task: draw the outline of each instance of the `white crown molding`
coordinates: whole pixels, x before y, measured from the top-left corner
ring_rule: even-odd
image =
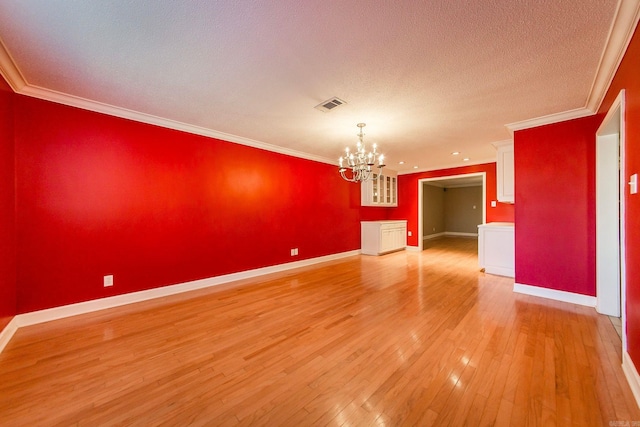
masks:
[[[4,43],[0,39],[0,73],[16,93],[96,112],[181,131],[222,140],[295,157],[334,165],[334,160],[238,136],[127,109],[30,85],[26,80],[5,47]],[[619,0],[613,21],[585,107],[526,120],[505,125],[512,135],[516,131],[593,115],[600,106],[622,59],[640,18],[640,0]],[[466,166],[444,166],[400,172],[397,175],[425,172],[445,168]],[[477,161],[468,165],[495,161],[495,158],[483,162]]]
[[[619,0],[610,30],[600,60],[597,71],[584,107],[504,125],[512,134],[516,131],[593,115],[597,112],[608,90],[622,60],[640,19],[640,0]]]
[[[485,164],[492,163],[496,163],[496,157],[473,161],[471,161],[453,165],[441,165],[430,168],[414,169],[403,171],[399,171],[396,173],[400,176],[401,175],[407,175],[420,173],[434,171],[440,171],[446,169],[454,169]]]
[[[513,292],[539,297],[580,305],[591,307],[596,307],[596,297],[569,292],[546,288],[518,283],[514,283]]]
[[[0,73],[15,92],[19,93],[27,84],[22,74],[17,67],[13,59],[6,48],[2,40],[0,38]]]
[[[578,118],[586,117],[594,114],[594,112],[584,107],[563,112],[551,114],[504,125],[512,135],[516,131],[537,127],[549,124],[561,122]]]
[[[595,113],[598,111],[610,86],[638,24],[640,17],[640,1],[636,0],[620,0],[618,4],[611,28],[609,33],[587,101],[586,108]]]
[[[75,96],[27,84],[17,93],[28,96],[78,108],[91,111],[153,125],[239,144],[291,156],[334,165],[335,161],[327,158],[321,157],[243,137],[160,117]]]
[[[514,142],[512,137],[511,139],[504,140],[493,142],[490,144],[495,147],[494,148],[498,149],[500,147],[512,145],[513,145]]]
[[[1,40],[0,41],[0,73],[16,93],[69,106],[144,123],[235,143],[277,153],[333,165],[337,163],[334,160],[262,142],[239,136],[181,122],[144,113],[59,92],[32,85],[27,82]]]

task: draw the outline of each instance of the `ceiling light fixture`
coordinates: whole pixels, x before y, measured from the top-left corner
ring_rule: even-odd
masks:
[[[345,156],[339,158],[339,172],[344,180],[351,182],[362,182],[366,181],[372,177],[372,168],[375,164],[375,161],[378,160],[379,175],[384,165],[384,156],[377,153],[377,144],[373,143],[373,150],[367,152],[363,140],[364,135],[363,128],[367,125],[364,123],[358,123],[357,126],[359,129],[357,146],[355,152],[350,152],[348,146],[345,151]],[[347,176],[347,170],[351,170],[351,177]]]
[[[456,151],[455,151],[451,153],[452,155],[456,156],[460,154],[460,152]]]
[[[463,161],[465,161],[465,162],[470,160],[470,158],[464,158]]]

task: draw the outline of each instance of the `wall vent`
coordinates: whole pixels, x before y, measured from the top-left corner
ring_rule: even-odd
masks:
[[[344,104],[346,104],[346,102],[336,97],[333,97],[321,103],[314,107],[315,108],[323,112],[328,112]]]

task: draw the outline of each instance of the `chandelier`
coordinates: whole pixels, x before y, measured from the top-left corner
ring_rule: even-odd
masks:
[[[372,169],[377,159],[378,163],[377,168],[379,169],[378,173],[381,173],[382,168],[385,166],[384,161],[384,156],[377,153],[377,146],[374,142],[372,150],[367,152],[363,139],[364,136],[363,129],[366,125],[365,123],[358,123],[359,132],[357,135],[359,140],[357,144],[355,152],[351,152],[348,146],[345,151],[345,156],[339,158],[339,172],[344,180],[351,182],[363,182],[368,180],[373,176]],[[349,169],[351,172],[349,177],[348,173]]]

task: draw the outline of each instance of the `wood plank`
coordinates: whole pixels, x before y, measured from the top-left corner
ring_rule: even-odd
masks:
[[[220,286],[19,329],[0,357],[0,425],[381,425],[597,425],[640,420],[640,413],[621,368],[621,343],[610,320],[589,308],[512,293],[513,279],[485,274],[477,268],[477,243],[474,239],[448,238],[431,241],[423,252],[398,252],[379,257],[359,256]]]

